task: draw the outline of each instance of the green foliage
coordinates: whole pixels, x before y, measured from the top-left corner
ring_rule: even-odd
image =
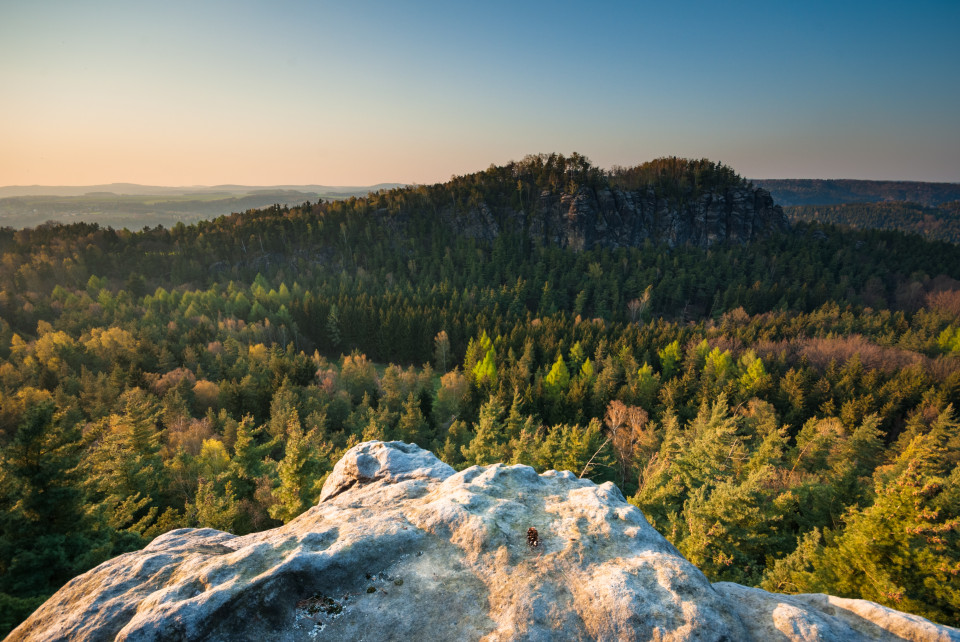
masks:
[[[80,433],[75,424],[76,417],[57,413],[51,399],[26,406],[15,433],[0,455],[0,615],[0,634],[6,633],[42,601],[71,577],[102,560],[102,541],[84,510],[77,469],[81,448]]]
[[[652,366],[646,363],[637,371],[637,377],[635,385],[636,391],[634,395],[639,404],[645,408],[652,408],[657,397],[660,381],[660,375],[654,372]]]
[[[604,439],[600,422],[594,419],[585,426],[564,424],[554,426],[546,430],[546,434],[541,444],[532,455],[533,466],[541,471],[551,469],[570,472],[599,482],[611,480],[614,476],[612,467],[613,455],[609,441]]]
[[[761,402],[732,414],[723,394],[713,404],[702,406],[694,419],[683,430],[673,417],[667,417],[662,445],[644,472],[640,489],[630,500],[642,509],[654,525],[668,536],[686,556],[712,578],[751,584],[759,581],[766,566],[767,557],[784,551],[791,544],[783,534],[785,509],[793,497],[781,487],[787,431],[778,425],[773,408]]]
[[[580,372],[580,376],[585,379],[588,380],[592,379],[595,375],[595,370],[591,361],[588,357],[583,362],[581,366]]]
[[[480,384],[494,384],[497,379],[497,370],[495,362],[496,358],[494,349],[492,347],[487,350],[483,359],[473,368],[472,373],[476,382]]]
[[[784,209],[790,220],[834,224],[859,229],[897,230],[920,235],[928,239],[956,243],[960,243],[960,200],[927,206],[898,199],[896,202],[846,203],[827,205],[820,204],[789,207]],[[960,195],[954,187],[954,195]]]
[[[430,444],[429,434],[430,428],[422,412],[418,398],[411,392],[404,403],[402,413],[398,421],[395,435],[397,439],[406,442],[420,444],[428,448]]]
[[[940,622],[955,623],[960,615],[960,593],[956,581],[960,568],[960,470],[947,444],[957,437],[958,425],[950,417],[942,418],[931,432],[915,437],[889,469],[876,472],[876,500],[862,509],[851,508],[845,516],[843,526],[836,532],[827,531],[825,538],[816,530],[804,537],[795,551],[772,567],[764,579],[764,586],[774,590],[801,591],[824,591],[843,596],[859,597],[918,614]]]
[[[189,521],[195,524],[230,532],[236,532],[241,511],[230,482],[228,482],[222,495],[217,493],[214,482],[200,481],[193,503],[189,508]]]
[[[25,598],[16,597],[0,591],[0,635],[6,635],[21,622],[25,619],[36,609],[45,602],[49,595],[42,595]]]
[[[755,396],[764,392],[769,388],[771,378],[766,369],[762,360],[756,354],[753,350],[747,350],[740,358],[738,362],[739,369],[742,373],[739,378],[738,382],[741,393],[744,397],[748,397]]]
[[[682,357],[679,341],[675,340],[670,343],[658,351],[658,355],[660,360],[662,377],[666,380],[671,378],[676,372]]]
[[[342,342],[342,336],[340,328],[341,324],[338,313],[337,306],[333,304],[327,316],[326,327],[330,343],[334,346],[340,346]],[[259,318],[267,315],[264,313],[255,315]]]
[[[545,377],[544,382],[548,391],[554,394],[560,394],[570,385],[570,375],[562,355],[558,353],[556,358],[549,372]]]
[[[465,466],[490,464],[507,460],[507,444],[505,428],[503,418],[506,411],[497,397],[492,397],[480,408],[479,421],[474,427],[474,435],[467,446],[461,447]]]
[[[252,211],[170,230],[117,231],[83,223],[0,233],[0,613],[20,614],[71,577],[110,556],[139,547],[166,529],[196,525],[250,533],[291,519],[315,501],[326,473],[348,447],[365,438],[404,439],[432,449],[454,467],[504,461],[618,482],[660,530],[712,578],[868,597],[957,623],[951,580],[956,468],[960,461],[960,440],[945,409],[960,402],[960,370],[955,343],[960,332],[960,248],[891,232],[843,230],[804,224],[745,246],[561,249],[526,234],[542,214],[540,193],[572,195],[631,184],[656,198],[683,200],[744,185],[730,169],[706,162],[665,159],[634,170],[599,171],[581,156],[540,155],[435,185],[382,191],[369,197]],[[484,203],[501,231],[494,240],[454,233],[436,217],[464,215]],[[893,548],[870,552],[873,529]],[[407,235],[384,232],[383,220],[402,223]],[[831,576],[819,558],[842,570]]]
[[[143,536],[155,522],[166,483],[157,422],[160,410],[156,402],[137,387],[125,393],[121,399],[121,413],[108,416],[86,435],[90,445],[83,463],[88,491],[95,500],[98,515],[109,529],[125,532],[132,536]]]
[[[960,326],[957,327],[949,326],[943,330],[937,339],[937,344],[944,352],[955,353],[960,353]]]
[[[493,342],[484,330],[478,341],[471,340],[468,346],[466,360],[464,366],[472,375],[474,381],[478,384],[494,385],[497,380],[496,353]]]
[[[664,157],[630,168],[614,168],[611,172],[611,184],[626,189],[651,188],[659,195],[688,197],[692,199],[709,190],[723,190],[746,185],[746,181],[735,173],[732,169],[720,163],[715,163],[706,159],[694,160],[671,157]]]
[[[319,439],[318,431],[315,427],[305,433],[295,412],[288,421],[286,429],[287,438],[284,457],[278,464],[279,487],[273,492],[277,502],[270,506],[269,513],[272,518],[287,522],[314,504],[319,495],[321,478],[324,472],[324,446]]]
[[[237,424],[234,442],[234,454],[230,459],[226,474],[228,480],[246,496],[252,495],[257,479],[264,475],[269,465],[265,461],[270,452],[277,446],[279,438],[267,441],[265,437],[266,430],[261,426],[255,426],[252,418],[248,415]]]

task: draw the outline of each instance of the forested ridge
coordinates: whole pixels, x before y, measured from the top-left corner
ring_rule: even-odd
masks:
[[[614,481],[659,530],[710,577],[787,592],[819,592],[868,599],[955,626],[960,623],[960,286],[960,247],[891,231],[853,230],[803,223],[742,243],[658,245],[569,250],[498,223],[498,234],[462,234],[463,226],[442,219],[480,210],[535,213],[544,192],[574,195],[586,190],[647,189],[669,202],[694,201],[706,192],[748,188],[748,183],[721,164],[670,159],[604,173],[580,156],[536,156],[436,185],[397,189],[346,200],[253,210],[192,225],[127,231],[80,223],[0,232],[0,633],[5,632],[72,576],[175,527],[204,525],[242,534],[287,522],[315,502],[324,478],[347,447],[366,439],[400,439],[426,446],[456,468],[501,461],[574,471],[597,481]]]
[[[785,212],[792,221],[802,221],[834,224],[852,227],[858,229],[878,229],[895,230],[918,234],[932,240],[960,243],[960,201],[953,201],[934,206],[926,206],[907,202],[856,203],[822,206],[798,206],[785,208]]]
[[[785,207],[804,205],[835,205],[847,203],[909,202],[929,206],[935,206],[960,199],[960,183],[942,183],[910,181],[830,179],[756,179],[756,183],[769,190],[779,204]]]

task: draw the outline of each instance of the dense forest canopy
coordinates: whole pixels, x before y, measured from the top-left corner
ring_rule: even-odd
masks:
[[[737,174],[733,169],[720,163],[715,163],[706,159],[692,160],[673,157],[664,157],[629,168],[615,167],[609,172],[609,180],[612,185],[626,189],[654,188],[658,192],[697,195],[707,189],[720,189],[738,186],[745,186],[749,183]]]
[[[952,201],[960,200],[960,183],[942,183],[907,181],[883,181],[836,179],[756,179],[755,183],[770,191],[779,204],[785,207],[799,205],[833,205],[847,203],[912,202],[927,206],[936,206]]]
[[[896,230],[923,235],[926,239],[960,243],[960,200],[933,206],[925,206],[908,202],[859,203],[821,206],[801,206],[789,207],[784,210],[792,221],[803,221],[835,224],[860,229],[875,229]]]
[[[631,169],[597,170],[582,156],[539,155],[440,184],[388,190],[360,198],[247,211],[188,226],[118,230],[82,223],[0,231],[0,631],[8,630],[73,575],[172,528],[203,525],[243,534],[288,521],[315,502],[324,478],[345,449],[365,439],[403,439],[431,449],[456,468],[499,461],[562,469],[618,484],[651,522],[710,577],[789,592],[814,591],[865,598],[955,625],[960,623],[960,426],[960,246],[887,231],[860,231],[803,223],[750,244],[621,247],[572,252],[507,231],[492,238],[460,236],[437,218],[482,203],[532,210],[540,192],[611,186],[654,189],[675,197],[747,184],[730,169],[710,162],[663,159]],[[405,235],[394,234],[390,222],[401,215],[409,220]]]

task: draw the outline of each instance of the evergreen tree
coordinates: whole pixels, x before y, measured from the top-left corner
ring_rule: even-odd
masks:
[[[461,449],[466,466],[484,465],[507,460],[505,427],[503,421],[505,410],[496,396],[491,396],[487,402],[481,407],[479,421],[474,427],[474,435],[469,444]]]
[[[67,580],[100,560],[104,541],[93,531],[93,527],[85,512],[77,472],[81,442],[75,416],[56,416],[54,403],[49,400],[27,407],[11,441],[0,452],[0,608],[0,635],[8,630]]]
[[[556,359],[544,380],[547,390],[552,394],[558,395],[568,388],[570,381],[570,375],[564,360],[562,354],[558,353]]]
[[[888,471],[877,474],[876,501],[866,509],[849,511],[839,532],[812,531],[800,541],[794,553],[775,564],[764,579],[764,587],[774,590],[822,592],[874,601],[894,608],[919,614],[939,622],[954,624],[960,622],[960,588],[955,580],[960,571],[960,473],[946,444],[957,437],[958,424],[950,419],[941,422],[931,433],[917,436]]]
[[[157,401],[139,389],[131,389],[121,399],[122,414],[115,414],[101,422],[97,428],[88,435],[88,439],[97,439],[91,445],[84,462],[86,477],[85,483],[95,503],[96,511],[109,529],[126,533],[123,546],[135,546],[155,521],[164,503],[165,472],[160,450],[160,436],[157,426],[160,410]]]
[[[398,421],[396,431],[396,438],[402,441],[413,443],[426,447],[430,445],[428,436],[429,426],[420,409],[419,400],[411,390],[403,406],[403,410]]]
[[[278,439],[267,440],[264,435],[265,431],[263,426],[255,426],[252,417],[248,415],[238,422],[233,456],[230,460],[227,475],[229,480],[242,496],[248,496],[252,495],[256,480],[265,474],[267,466],[264,462],[269,454],[277,445]]]
[[[234,533],[238,531],[238,520],[241,514],[241,509],[233,490],[232,484],[228,481],[222,493],[217,492],[214,482],[201,480],[199,484],[195,498],[188,511],[188,520],[196,526],[211,528]]]
[[[315,503],[321,489],[321,478],[323,471],[323,460],[324,448],[318,442],[315,428],[305,434],[295,411],[287,424],[287,439],[284,458],[278,464],[279,487],[274,492],[277,502],[269,508],[270,517],[288,522]]]

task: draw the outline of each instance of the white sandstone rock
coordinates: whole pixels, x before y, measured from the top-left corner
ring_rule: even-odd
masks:
[[[726,582],[718,582],[713,586],[733,604],[753,639],[762,640],[845,642],[863,640],[927,642],[960,642],[960,631],[950,627],[939,626],[921,617],[901,612],[864,600],[842,598],[821,594],[782,595]]]
[[[727,583],[713,585],[650,525],[612,484],[595,485],[570,473],[551,471],[541,475],[525,465],[473,467],[458,473],[419,447],[398,442],[363,442],[349,451],[326,480],[319,504],[281,528],[240,537],[209,529],[180,529],[157,538],[144,550],[116,557],[68,583],[10,635],[10,640],[530,640],[749,640],[870,639],[882,633],[908,640],[960,640],[957,630],[861,601],[815,596],[782,596]],[[537,528],[539,546],[528,546],[527,530]]]

